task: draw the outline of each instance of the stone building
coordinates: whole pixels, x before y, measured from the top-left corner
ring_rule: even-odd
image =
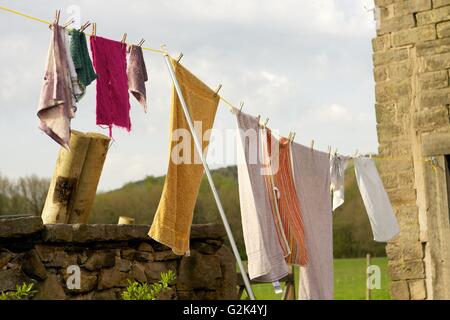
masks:
[[[394,299],[450,299],[450,228],[449,224],[450,162],[450,92],[449,81],[450,59],[450,0],[376,0],[377,36],[373,40],[373,60],[376,85],[376,114],[380,156],[379,169],[401,227],[400,235],[387,245],[386,249],[389,260],[389,270],[391,278],[391,294]]]

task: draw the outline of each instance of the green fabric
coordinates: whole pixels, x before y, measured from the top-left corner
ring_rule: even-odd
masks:
[[[74,29],[70,31],[71,38],[70,45],[70,50],[77,74],[79,83],[82,87],[83,91],[85,91],[85,88],[97,78],[97,76],[93,68],[92,62],[89,54],[85,34],[77,30]]]

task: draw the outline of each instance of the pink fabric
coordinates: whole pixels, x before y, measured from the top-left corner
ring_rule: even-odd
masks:
[[[126,44],[117,41],[106,39],[98,36],[90,37],[90,42],[94,67],[98,76],[97,80],[96,111],[97,119],[96,121],[97,125],[105,125],[109,127],[110,138],[112,135],[112,127],[115,126],[127,129],[127,132],[131,130],[129,93],[128,92],[128,85],[126,55]]]

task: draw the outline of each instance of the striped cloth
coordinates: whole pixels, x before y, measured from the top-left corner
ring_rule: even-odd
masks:
[[[307,254],[305,234],[303,221],[292,172],[291,155],[290,150],[291,144],[289,140],[283,137],[278,141],[272,134],[269,129],[266,129],[267,147],[267,154],[272,159],[271,163],[274,185],[279,190],[279,196],[277,196],[277,205],[282,224],[283,229],[287,239],[290,252],[286,259],[288,263],[298,265],[306,265],[308,261]],[[274,143],[278,144],[278,148],[272,145]],[[279,160],[277,163],[272,160]]]

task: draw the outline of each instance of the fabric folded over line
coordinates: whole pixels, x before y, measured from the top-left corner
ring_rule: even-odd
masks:
[[[332,210],[334,211],[340,206],[344,203],[344,197],[345,183],[344,185],[345,170],[351,158],[335,154],[332,157],[330,161],[330,171],[331,185],[331,189],[333,196],[333,205]]]
[[[91,59],[89,55],[87,44],[86,37],[84,33],[75,29],[69,30],[70,40],[70,52],[74,65],[77,75],[77,79],[81,90],[81,94],[77,98],[77,102],[84,96],[87,86],[93,81],[97,78],[97,76],[94,71]]]
[[[291,253],[286,259],[288,263],[298,265],[306,265],[308,260],[308,256],[305,238],[304,224],[292,172],[291,157],[290,151],[291,145],[290,140],[283,137],[279,140],[276,139],[268,128],[265,128],[267,143],[267,152],[272,160],[274,159],[279,161],[271,161],[272,170],[275,186],[279,192],[279,199],[277,200],[278,208],[285,236],[286,236]]]
[[[163,188],[161,199],[149,233],[153,239],[170,247],[176,255],[184,255],[189,249],[189,242],[193,213],[203,173],[203,167],[194,145],[190,131],[175,89],[172,87],[170,122],[169,161],[168,171]],[[207,148],[212,128],[220,98],[217,94],[180,64],[172,59],[171,62],[173,66],[191,117],[195,127],[197,136],[202,142],[202,147],[205,155]]]
[[[126,54],[126,44],[97,36],[91,36],[90,41],[93,58],[93,63],[98,76],[96,85],[97,89],[96,100],[96,121],[97,125],[105,125],[109,127],[109,136],[112,137],[112,127],[115,126],[123,128],[129,131],[131,130],[130,109],[128,86]]]
[[[74,117],[72,96],[70,78],[69,67],[65,50],[64,36],[64,32],[63,28],[56,24],[51,24],[52,34],[48,54],[46,68],[43,85],[41,91],[39,104],[37,114],[40,120],[40,128],[55,141],[65,148],[69,150],[70,128],[71,118]]]
[[[82,89],[78,81],[78,79],[74,64],[73,59],[70,52],[70,38],[68,30],[64,28],[64,32],[61,33],[63,37],[65,46],[65,51],[68,63],[68,74],[69,78],[68,82],[70,86],[70,89],[72,97],[72,102],[74,113],[77,109],[76,104],[79,99],[82,95]]]
[[[145,112],[147,112],[146,90],[145,83],[148,79],[148,75],[147,72],[144,58],[142,48],[141,46],[133,45],[129,45],[128,48],[129,58],[127,70],[128,82],[129,90],[133,95],[139,102],[143,107]]]
[[[333,240],[332,217],[330,195],[330,162],[329,155],[323,152],[317,151],[305,146],[296,143],[292,143],[291,148],[294,179],[301,210],[304,224],[306,240],[306,245],[308,252],[308,265],[300,267],[300,276],[299,299],[304,300],[329,300],[333,299]]]
[[[375,163],[372,159],[360,157],[355,159],[354,158],[356,179],[369,219],[373,233],[374,240],[378,242],[387,242],[397,235],[400,231],[398,223],[387,194],[385,190],[381,179],[376,168]]]
[[[285,260],[276,229],[272,212],[271,199],[272,193],[267,192],[266,188],[260,188],[265,184],[261,160],[262,150],[261,136],[259,130],[258,119],[242,112],[237,112],[236,115],[238,130],[236,137],[239,195],[242,224],[245,245],[248,261],[248,268],[249,276],[252,280],[264,282],[271,282],[281,279],[287,275],[289,270]]]

